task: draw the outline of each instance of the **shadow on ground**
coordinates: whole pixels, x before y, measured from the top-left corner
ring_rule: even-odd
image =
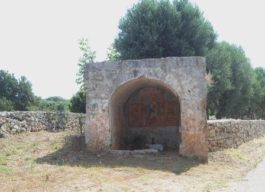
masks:
[[[172,172],[176,174],[180,174],[189,170],[189,169],[198,165],[201,163],[199,160],[191,158],[185,158],[180,156],[175,152],[165,152],[154,155],[121,156],[115,155],[108,153],[95,154],[85,151],[85,144],[84,137],[72,136],[67,136],[65,145],[62,148],[54,152],[40,158],[36,159],[36,163],[43,164],[59,165],[80,166],[86,168],[95,166],[100,167],[113,167],[111,168],[120,167],[139,167],[151,170],[158,170]]]

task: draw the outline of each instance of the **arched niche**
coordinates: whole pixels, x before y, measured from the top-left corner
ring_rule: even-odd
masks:
[[[109,106],[110,118],[111,144],[111,149],[138,149],[145,148],[147,144],[161,144],[166,149],[178,150],[181,140],[180,134],[181,116],[180,97],[167,85],[159,80],[142,77],[130,80],[124,83],[117,88],[112,95]]]

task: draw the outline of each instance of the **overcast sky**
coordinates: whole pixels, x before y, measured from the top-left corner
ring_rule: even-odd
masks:
[[[24,75],[32,82],[33,90],[35,94],[44,98],[51,96],[61,96],[65,98],[69,98],[79,89],[75,82],[78,58],[81,54],[78,47],[78,40],[82,37],[88,38],[92,49],[96,51],[97,55],[97,61],[101,61],[105,59],[107,49],[111,44],[117,35],[119,19],[125,14],[127,9],[131,7],[138,0],[47,0],[43,1],[29,0],[0,0],[0,68],[15,74],[17,77]],[[218,41],[225,40],[231,43],[241,45],[250,59],[253,66],[261,66],[265,67],[265,59],[262,48],[265,44],[265,28],[264,23],[265,13],[264,8],[265,2],[261,0],[191,0],[196,3],[204,13],[205,17],[211,22],[218,35]]]

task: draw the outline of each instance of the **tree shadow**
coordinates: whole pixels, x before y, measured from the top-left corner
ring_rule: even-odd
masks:
[[[48,164],[60,166],[63,165],[74,166],[78,166],[86,168],[93,167],[107,167],[111,168],[122,167],[139,167],[151,170],[159,170],[163,171],[172,172],[176,174],[180,174],[187,171],[191,168],[197,166],[202,163],[202,162],[195,158],[186,158],[178,155],[177,152],[165,152],[156,154],[132,155],[127,156],[121,155],[116,155],[109,153],[96,153],[98,154],[87,152],[85,149],[85,145],[84,136],[67,136],[65,145],[62,148],[54,152],[42,157],[36,159],[36,163],[43,164]]]

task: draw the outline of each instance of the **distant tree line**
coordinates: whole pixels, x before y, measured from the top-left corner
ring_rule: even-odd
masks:
[[[70,111],[70,104],[69,100],[67,100],[61,97],[57,96],[49,97],[45,99],[43,99],[40,97],[35,96],[34,101],[30,107],[30,110],[35,111]]]
[[[3,70],[0,70],[0,110],[4,111],[19,110],[28,110],[29,106],[33,102],[34,98],[31,87],[31,83],[23,76],[21,78],[17,79],[16,80],[15,76]]]
[[[23,76],[19,78],[17,78],[12,74],[7,71],[0,70],[0,111],[58,111],[63,111],[82,112],[86,112],[78,107],[76,100],[78,100],[80,96],[78,94],[74,95],[72,99],[68,100],[58,96],[55,96],[44,99],[40,97],[34,95],[30,81]],[[85,106],[85,103],[82,104]]]

